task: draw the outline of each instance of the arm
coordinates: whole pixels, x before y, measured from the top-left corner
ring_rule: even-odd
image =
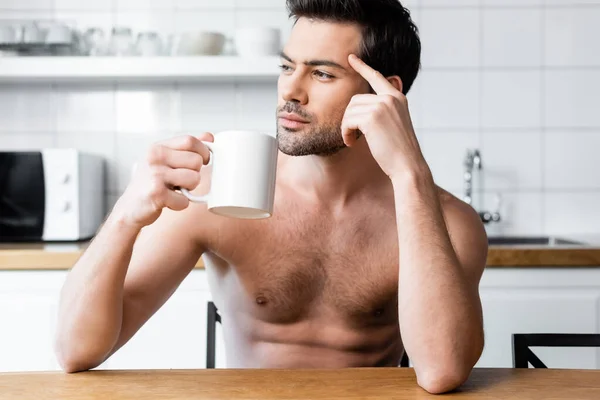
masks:
[[[60,365],[67,372],[75,372],[95,368],[127,342],[166,301],[192,269],[203,251],[189,235],[181,235],[185,227],[180,216],[165,213],[155,224],[144,229],[136,240],[139,229],[130,225],[116,215],[110,216],[96,237],[68,275],[61,293],[55,348]]]
[[[148,164],[140,167],[130,185],[88,248],[69,273],[61,292],[55,343],[55,351],[60,364],[65,371],[72,372],[90,369],[99,365],[130,339],[139,328],[162,306],[192,269],[203,251],[197,232],[190,232],[190,219],[199,219],[199,208],[188,208],[187,198],[170,190],[171,185],[193,189],[197,185],[200,177],[198,172],[204,161],[197,146],[204,146],[198,141],[172,139],[170,146],[183,148],[189,145],[197,147],[196,152],[174,150],[159,145],[160,151],[154,150]]]
[[[407,100],[402,91],[402,82],[398,76],[385,77],[351,54],[348,62],[369,85],[364,94],[354,96],[345,113],[342,128],[343,141],[350,147],[358,140],[357,130],[363,133],[373,157],[390,179],[394,190],[399,246],[399,322],[404,344],[414,365],[419,384],[429,392],[440,393],[452,390],[464,382],[481,354],[483,346],[482,314],[478,286],[487,259],[487,238],[477,214],[465,204],[455,199],[440,203],[438,191],[422,153],[412,125]]]
[[[466,380],[481,354],[484,344],[483,321],[478,285],[487,259],[487,238],[481,222],[473,209],[455,199],[445,201],[447,210],[443,210],[438,192],[429,173],[424,172],[393,181],[395,197],[400,255],[398,314],[403,342],[414,366],[420,385],[430,392],[441,393],[455,389]]]

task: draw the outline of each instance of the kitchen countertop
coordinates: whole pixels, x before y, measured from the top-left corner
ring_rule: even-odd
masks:
[[[77,243],[0,243],[0,270],[66,270],[71,268],[77,261],[90,242],[79,242]],[[196,268],[205,268],[201,258],[197,263]]]
[[[493,245],[489,247],[487,268],[508,267],[600,267],[600,240],[584,240],[584,245]],[[0,270],[66,270],[72,267],[86,248],[89,242],[74,243],[0,244]],[[196,268],[203,270],[204,264],[201,258],[196,264]]]

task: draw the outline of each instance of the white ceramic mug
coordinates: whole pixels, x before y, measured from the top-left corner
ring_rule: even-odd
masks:
[[[275,192],[275,186],[278,151],[277,139],[273,136],[262,133],[250,131],[227,131],[216,134],[214,143],[203,142],[211,152],[212,175],[210,192],[204,196],[194,196],[185,189],[180,189],[181,193],[194,203],[206,203],[210,211],[218,215],[243,219],[264,219],[272,216]]]

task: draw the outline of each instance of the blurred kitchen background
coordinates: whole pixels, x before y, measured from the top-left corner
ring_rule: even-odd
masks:
[[[600,0],[412,0],[402,2],[409,8],[421,32],[423,44],[423,68],[409,97],[415,127],[438,184],[463,198],[465,193],[465,159],[468,150],[480,150],[483,179],[473,177],[473,204],[482,211],[498,211],[502,221],[488,225],[490,232],[501,234],[573,234],[596,233],[600,224],[600,168],[600,51]],[[161,80],[150,82],[81,80],[73,83],[55,82],[32,83],[3,81],[0,85],[0,150],[37,149],[51,147],[71,147],[105,156],[108,168],[106,202],[108,210],[126,187],[133,162],[142,156],[150,143],[169,136],[235,128],[256,129],[275,133],[276,73],[272,78],[257,82],[236,79],[202,82]],[[284,44],[291,27],[283,0],[100,0],[92,1],[58,0],[0,0],[0,20],[62,21],[84,33],[91,28],[99,28],[108,39],[114,27],[130,28],[134,47],[139,32],[156,32],[165,44],[176,35],[211,31],[222,32],[227,38],[223,52],[230,52],[237,28],[272,27],[281,29],[281,40]]]
[[[85,208],[73,208],[78,189],[103,200],[106,213],[127,186],[133,164],[142,157],[151,143],[171,136],[239,128],[274,132],[279,50],[291,31],[283,0],[0,0],[0,151],[73,148],[103,157],[107,171],[103,193],[95,194],[85,174],[62,168],[73,160],[71,153],[55,153],[51,164],[50,197],[44,239],[79,237],[81,223],[92,219]],[[409,95],[410,108],[418,136],[438,184],[471,203],[481,212],[491,237],[538,236],[572,237],[600,232],[600,0],[404,0],[420,30],[423,46],[423,69]],[[600,248],[597,241],[573,248],[552,242],[538,248],[521,239],[491,249],[481,287],[487,345],[478,366],[512,366],[512,333],[600,333]],[[52,348],[59,289],[85,244],[80,246],[0,246],[0,371],[59,369]],[[124,348],[102,366],[106,368],[204,368],[208,363],[207,329],[214,324],[207,307],[212,297],[201,261],[176,293]],[[600,350],[556,349],[540,355],[553,366],[591,368],[600,367]],[[217,367],[224,365],[224,346],[217,334]],[[42,179],[26,181],[44,197]],[[16,196],[17,202],[31,200],[27,193]],[[19,40],[44,43],[23,46]],[[10,187],[19,189],[21,180],[15,179]]]

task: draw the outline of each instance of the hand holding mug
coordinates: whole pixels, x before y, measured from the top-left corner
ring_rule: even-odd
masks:
[[[183,136],[170,139],[153,144],[148,152],[144,161],[138,164],[131,181],[122,197],[118,201],[114,209],[121,213],[128,223],[141,227],[148,226],[158,219],[165,207],[177,212],[186,209],[190,202],[184,195],[173,189],[178,188],[193,190],[200,184],[201,168],[210,162],[210,152],[207,145],[215,139],[211,133],[206,133],[198,137]]]
[[[136,170],[129,186],[115,207],[125,217],[128,222],[141,227],[149,225],[156,221],[164,208],[179,211],[186,209],[191,202],[207,204],[207,209],[216,215],[242,219],[262,219],[271,217],[273,213],[278,153],[277,141],[275,137],[263,133],[248,131],[225,131],[214,136],[208,132],[197,138],[190,136],[184,136],[157,143],[151,147],[145,161]],[[203,196],[196,196],[191,193],[200,183],[202,167],[212,162],[211,186],[209,193]]]

